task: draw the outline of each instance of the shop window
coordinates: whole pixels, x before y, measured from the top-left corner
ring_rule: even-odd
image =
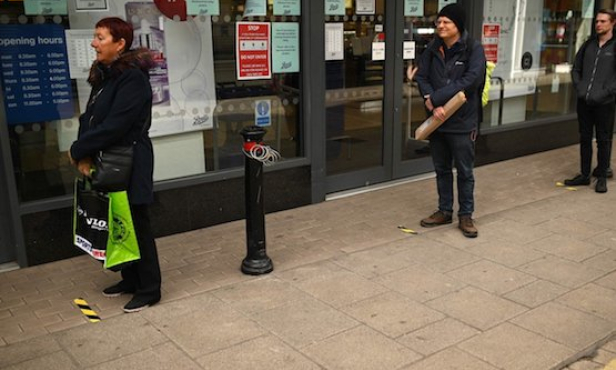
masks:
[[[0,72],[12,157],[20,200],[24,202],[71,194],[76,172],[68,162],[67,151],[77,134],[79,116],[88,99],[90,88],[86,80],[94,55],[90,46],[95,23],[103,17],[117,16],[132,22],[136,33],[133,47],[142,46],[150,49],[159,65],[150,72],[154,101],[151,135],[155,153],[155,181],[202,175],[207,172],[243,166],[241,128],[257,124],[268,130],[263,142],[280,152],[283,160],[302,156],[300,111],[301,107],[300,63],[301,1],[280,1],[218,0],[213,2],[116,0],[53,2],[59,8],[42,6],[45,2],[33,1],[0,1],[0,53],[2,60]],[[241,63],[241,59],[254,60],[259,62]]]
[[[486,51],[486,58],[496,64],[493,74],[489,105],[484,110],[483,128],[497,128],[544,118],[556,117],[575,113],[575,96],[571,82],[570,72],[576,52],[583,41],[590,35],[593,16],[594,1],[581,1],[567,0],[535,2],[508,0],[486,0],[484,6],[482,42]]]

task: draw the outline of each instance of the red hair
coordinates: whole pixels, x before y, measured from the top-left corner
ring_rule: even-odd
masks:
[[[118,17],[108,17],[100,20],[96,23],[95,28],[104,28],[108,29],[112,37],[114,42],[118,42],[122,39],[124,39],[126,43],[124,50],[128,50],[131,48],[133,41],[133,28],[131,24]]]

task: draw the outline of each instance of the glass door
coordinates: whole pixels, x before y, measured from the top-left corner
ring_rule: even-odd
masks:
[[[334,2],[326,1],[325,27],[326,49],[325,57],[326,89],[326,159],[328,176],[346,174],[361,170],[383,166],[383,132],[384,120],[383,111],[385,72],[385,0],[374,1],[339,1],[341,7],[344,2],[344,9],[334,9]]]
[[[434,22],[438,7],[445,5],[446,1],[428,0],[417,2],[400,0],[392,1],[379,0],[366,1],[325,0],[325,66],[326,84],[325,88],[326,154],[327,193],[351,189],[431,171],[432,167],[427,142],[414,140],[414,131],[426,118],[423,102],[415,84],[406,78],[406,67],[412,65],[434,35]]]
[[[400,160],[416,162],[415,166],[409,164],[405,167],[409,170],[414,169],[425,172],[426,167],[420,163],[430,164],[430,161],[423,161],[430,156],[428,141],[415,140],[414,131],[426,120],[426,112],[423,99],[420,94],[416,83],[408,78],[407,71],[417,65],[416,60],[425,50],[427,45],[434,37],[435,28],[434,23],[438,10],[438,1],[426,1],[423,10],[416,8],[409,9],[405,7],[405,12],[403,30],[403,55],[405,68],[404,81],[402,88],[402,108],[400,116],[400,135],[402,139],[400,143]]]

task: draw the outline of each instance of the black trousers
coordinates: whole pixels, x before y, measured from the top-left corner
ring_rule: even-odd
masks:
[[[126,267],[121,270],[121,274],[123,279],[123,283],[126,287],[135,288],[135,295],[148,300],[156,300],[161,298],[161,274],[157,250],[151,227],[147,205],[135,205],[131,204],[131,210],[133,222],[141,256],[139,261]]]
[[[593,129],[596,137],[597,147],[597,175],[600,177],[606,177],[606,171],[610,166],[612,141],[614,128],[614,123],[616,104],[612,102],[608,104],[589,106],[583,99],[578,99],[577,108],[579,126],[580,140],[581,174],[585,176],[590,176],[593,150],[592,146],[593,134]]]

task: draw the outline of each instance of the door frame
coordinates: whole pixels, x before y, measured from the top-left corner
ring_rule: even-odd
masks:
[[[14,168],[12,160],[8,123],[4,104],[0,104],[0,264],[3,263],[17,261],[21,268],[27,266],[27,257],[25,247],[17,189]],[[4,102],[4,96],[3,89],[0,89],[0,102]]]

